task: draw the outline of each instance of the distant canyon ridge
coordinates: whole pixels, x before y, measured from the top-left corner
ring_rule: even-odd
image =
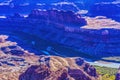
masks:
[[[79,56],[82,54],[84,54],[89,57],[97,57],[116,56],[120,56],[120,52],[119,48],[120,36],[119,38],[120,30],[119,32],[120,27],[120,23],[113,20],[109,19],[105,17],[100,16],[93,18],[87,17],[83,17],[79,14],[77,14],[71,11],[50,10],[34,10],[25,18],[23,17],[18,14],[14,14],[16,15],[4,19],[0,19],[1,33],[5,33],[4,32],[10,35],[14,35],[16,33],[13,33],[14,31],[24,33],[31,35],[35,35],[40,38],[45,40],[52,41],[52,42],[62,44],[70,48],[77,50],[80,53],[78,54],[74,54],[74,56]],[[12,33],[7,33],[9,31]],[[73,55],[72,53],[70,56]],[[37,43],[36,41],[35,43]],[[54,46],[53,48],[55,48]],[[63,55],[62,53],[61,55]]]

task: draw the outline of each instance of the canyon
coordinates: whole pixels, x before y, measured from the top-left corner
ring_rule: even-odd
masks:
[[[0,0],[0,80],[110,80],[120,80],[120,69],[117,70],[120,64],[120,24],[119,13],[120,15],[120,0],[80,0],[54,0],[50,1],[46,0],[42,1],[36,0],[38,1],[26,0]]]
[[[74,49],[80,52],[79,54],[75,54],[73,55],[78,55],[83,53],[87,56],[96,57],[102,58],[100,57],[119,56],[120,56],[119,44],[120,40],[119,33],[120,35],[120,26],[119,22],[114,21],[114,20],[99,16],[95,18],[85,17],[81,17],[81,15],[80,14],[76,14],[71,11],[64,11],[50,10],[46,11],[38,10],[34,10],[25,18],[20,16],[19,13],[17,16],[19,17],[14,16],[3,19],[0,19],[0,26],[2,26],[0,29],[2,34],[3,33],[5,32],[5,34],[13,35],[17,34],[17,32],[25,33],[29,35],[38,35],[36,36],[42,39],[47,40],[60,44],[62,44],[69,47]],[[70,13],[68,16],[67,13]],[[66,17],[66,19],[63,18]],[[35,43],[37,43],[36,41]],[[10,33],[7,33],[8,32]]]
[[[0,53],[0,80],[63,80],[61,79],[78,80],[95,80],[99,79],[99,77],[97,73],[95,68],[89,64],[84,61],[85,60],[79,57],[67,57],[65,58],[57,56],[52,56],[38,55],[40,56],[33,54],[35,53],[30,53],[29,51],[25,50],[19,46],[18,46],[16,42],[12,42],[5,39],[8,39],[8,36],[6,35],[0,35],[0,44],[1,48]]]

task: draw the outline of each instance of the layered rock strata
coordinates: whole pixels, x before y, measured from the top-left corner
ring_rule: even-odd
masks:
[[[36,65],[32,66],[26,70],[26,72],[22,74],[19,78],[21,80],[97,80],[98,78],[98,76],[96,72],[96,69],[92,66],[84,62],[83,59],[79,58],[63,58],[54,56],[48,57],[44,57],[44,56],[40,58],[41,65],[40,63],[40,65]]]
[[[83,17],[86,19],[87,23],[87,25],[81,26],[76,25],[76,22],[80,24],[82,22],[78,20],[82,20],[81,19],[78,14],[74,14],[71,12],[69,13],[72,13],[68,15],[69,12],[59,11],[53,10],[47,11],[43,11],[35,10],[26,18],[16,18],[18,19],[14,18],[0,19],[0,26],[4,26],[0,28],[1,31],[0,32],[3,33],[11,32],[7,34],[14,35],[14,31],[17,32],[25,33],[27,34],[34,35],[45,40],[47,40],[51,41],[55,43],[59,43],[69,47],[73,49],[75,49],[80,52],[85,53],[88,55],[95,57],[116,56],[120,56],[119,44],[120,40],[119,33],[120,35],[120,23],[110,19],[108,19],[104,17],[95,17],[97,18]],[[66,15],[68,19],[66,21],[64,18]],[[65,15],[64,17],[62,14],[62,13]],[[71,23],[74,22],[75,19],[75,23]],[[11,28],[8,27],[10,26]],[[48,13],[49,11],[49,15]],[[35,43],[37,43],[36,41]],[[83,22],[84,24],[84,21]]]
[[[29,52],[26,50],[25,50],[19,46],[18,46],[16,42],[13,42],[6,40],[8,37],[7,35],[0,35],[0,40],[2,40],[2,42],[0,42],[0,80],[18,80],[20,74],[26,70],[30,65],[37,64],[39,63],[38,58],[39,60],[39,57],[34,55],[34,54]]]
[[[74,12],[70,11],[65,11],[51,10],[44,10],[46,11],[40,10],[34,10],[30,13],[32,14],[29,14],[28,18],[34,19],[38,19],[42,21],[42,20],[48,22],[49,23],[50,22],[62,25],[70,25],[68,26],[74,25],[76,25],[79,26],[77,27],[82,26],[87,24],[86,20],[79,15],[76,15]]]
[[[98,75],[95,68],[87,63],[81,58],[66,58],[55,56],[43,56],[45,55],[38,56],[31,53],[17,45],[17,43],[5,40],[9,37],[5,35],[0,35],[0,41],[2,38],[2,42],[0,42],[0,48],[1,46],[0,55],[0,80],[46,80],[64,80],[62,79],[79,80],[96,80],[98,79]],[[77,71],[77,75],[76,73]]]

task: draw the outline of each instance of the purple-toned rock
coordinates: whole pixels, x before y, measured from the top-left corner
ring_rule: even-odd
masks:
[[[81,70],[77,69],[70,69],[68,72],[70,76],[74,78],[74,80],[91,80],[90,77],[86,76]]]
[[[69,25],[77,25],[82,26],[87,24],[86,20],[79,15],[78,15],[71,11],[65,11],[51,10],[44,11],[42,10],[33,10],[29,16],[28,18],[30,18],[42,20],[47,22],[50,23],[64,24]]]
[[[76,61],[76,64],[81,66],[84,62],[84,59],[80,58],[78,58],[74,61]]]
[[[120,69],[119,67],[117,74],[116,75],[116,79],[114,80],[120,80]]]
[[[21,75],[19,80],[25,80],[23,79],[28,80],[44,80],[46,77],[50,75],[50,69],[46,66],[42,65],[40,66],[32,66],[29,68],[28,69],[25,73]],[[22,76],[22,77],[21,78],[21,76]]]
[[[48,57],[47,56],[44,56],[39,59],[41,59],[40,62],[42,64],[38,65],[32,66],[26,70],[23,74],[20,75],[19,80],[98,80],[98,76],[96,72],[95,68],[91,67],[90,64],[87,68],[86,66],[87,62],[86,64],[85,62],[80,66],[75,63],[76,59],[77,58],[65,58],[54,56],[49,57],[51,59],[47,60]],[[85,71],[84,68],[85,66],[88,71],[89,68],[89,72]]]
[[[97,76],[96,69],[92,66],[90,64],[86,63],[84,67],[84,71],[85,71],[91,76]]]

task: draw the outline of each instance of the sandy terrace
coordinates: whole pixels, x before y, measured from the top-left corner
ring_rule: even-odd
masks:
[[[120,29],[120,23],[115,21],[116,20],[109,19],[105,17],[101,16],[100,16],[93,18],[89,17],[85,17],[87,21],[88,25],[87,25],[80,28],[91,29],[96,29],[109,28]]]

